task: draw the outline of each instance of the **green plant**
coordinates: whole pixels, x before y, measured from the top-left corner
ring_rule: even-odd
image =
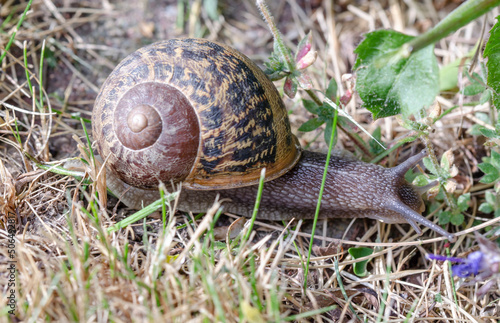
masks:
[[[484,176],[480,180],[481,183],[490,184],[494,184],[494,190],[490,190],[485,192],[485,201],[479,207],[479,211],[483,212],[488,214],[493,212],[495,217],[500,217],[500,199],[499,195],[500,185],[499,187],[500,179],[500,153],[494,150],[491,150],[491,157],[483,157],[483,163],[479,164],[478,167],[483,173],[484,171]],[[498,135],[494,132],[488,134],[492,140],[492,138],[497,139]]]
[[[349,248],[348,251],[351,256],[355,259],[361,258],[369,256],[374,253],[373,249],[365,247],[361,247],[357,248]],[[367,260],[362,260],[357,262],[353,264],[353,270],[354,272],[357,276],[362,277],[367,276],[368,272],[366,268],[369,261],[369,259],[365,259]]]

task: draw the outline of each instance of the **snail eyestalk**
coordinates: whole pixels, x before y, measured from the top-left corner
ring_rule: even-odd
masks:
[[[425,149],[416,155],[410,157],[402,163],[397,166],[394,167],[390,170],[392,171],[396,174],[403,177],[407,171],[411,169],[425,157],[429,154],[428,153],[426,149]]]
[[[450,242],[456,242],[456,237],[452,234],[448,232],[438,225],[419,214],[404,203],[397,201],[399,202],[393,202],[388,205],[387,204],[387,208],[396,212],[400,214],[415,230],[421,236],[421,231],[415,222],[417,222],[425,226],[443,236],[447,237]]]

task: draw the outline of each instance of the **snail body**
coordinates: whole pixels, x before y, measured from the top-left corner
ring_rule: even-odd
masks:
[[[258,217],[271,220],[313,217],[326,159],[324,154],[302,151],[295,136],[291,132],[286,109],[276,89],[264,73],[247,57],[227,46],[201,39],[174,39],[156,43],[140,49],[123,60],[108,77],[95,102],[92,120],[94,138],[98,144],[98,149],[109,170],[108,187],[115,192],[125,192],[122,199],[128,207],[138,208],[158,198],[157,183],[182,183],[183,188],[177,205],[179,209],[197,212],[206,211],[217,197],[224,201],[225,210],[249,217],[253,209],[261,168],[266,167],[266,179]],[[339,156],[331,158],[319,217],[367,217],[393,223],[409,223],[420,233],[416,221],[453,240],[453,236],[420,215],[425,206],[415,189],[404,180],[404,174],[424,156],[423,152],[392,168],[386,168]]]

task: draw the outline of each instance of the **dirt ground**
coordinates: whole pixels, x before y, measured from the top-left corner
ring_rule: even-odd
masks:
[[[114,234],[107,233],[106,228],[134,212],[110,196],[108,206],[89,203],[96,191],[99,179],[96,168],[77,166],[75,175],[85,174],[87,181],[57,172],[52,166],[71,167],[92,143],[87,141],[82,125],[90,132],[92,107],[102,83],[117,64],[134,50],[157,41],[180,37],[201,37],[227,44],[242,52],[262,67],[272,51],[272,36],[253,1],[168,0],[164,1],[70,1],[34,0],[1,64],[0,79],[0,178],[1,238],[8,238],[8,213],[16,219],[17,291],[17,313],[12,317],[0,306],[0,317],[6,321],[110,321],[125,322],[134,320],[259,322],[287,320],[336,322],[359,319],[373,321],[436,320],[495,322],[500,316],[499,291],[494,289],[481,298],[474,296],[484,282],[451,278],[447,265],[425,259],[427,253],[444,254],[446,249],[455,257],[464,257],[476,246],[473,232],[462,235],[453,247],[428,229],[418,242],[409,225],[389,225],[370,220],[322,220],[317,227],[311,271],[304,291],[304,263],[313,222],[305,221],[297,235],[286,223],[265,221],[256,224],[251,242],[238,247],[224,240],[236,215],[223,215],[217,223],[222,239],[212,239],[210,223],[201,218],[191,225],[194,215],[181,212],[168,216],[168,234],[163,234],[160,211],[155,213],[147,221]],[[372,1],[358,0],[320,1],[283,0],[267,2],[287,45],[294,50],[301,39],[311,30],[318,58],[309,72],[315,89],[324,89],[332,77],[339,83],[339,96],[347,90],[343,75],[351,73],[356,57],[353,51],[368,31],[389,28],[416,36],[432,27],[459,5],[461,1]],[[474,126],[487,124],[497,114],[488,105],[478,104],[478,97],[465,97],[459,93],[471,80],[459,76],[456,87],[441,93],[437,100],[443,110],[460,105],[437,123],[431,138],[438,156],[451,149],[458,172],[454,179],[455,193],[472,192],[473,198],[463,226],[447,226],[448,231],[458,232],[491,220],[494,215],[478,212],[478,206],[492,186],[478,183],[483,174],[477,166],[491,152],[485,138],[469,133]],[[435,52],[441,67],[466,56],[493,25],[499,12],[497,7],[486,19],[479,19],[437,43]],[[390,147],[409,134],[396,117],[374,120],[356,94],[345,109],[370,134],[380,127],[382,140]],[[308,96],[300,91],[295,99],[284,98],[292,128],[303,147],[318,151],[326,151],[321,128],[306,134],[297,129],[313,116],[303,107],[301,99]],[[5,49],[28,2],[24,1],[2,0],[0,10],[0,54]],[[352,274],[352,260],[345,250],[353,245],[375,247],[367,279]],[[424,146],[415,140],[379,162],[386,167],[394,166]],[[336,150],[346,151],[358,158],[366,158],[353,142],[351,134],[340,132]],[[8,268],[8,245],[0,242],[0,267]],[[8,296],[7,271],[0,269],[2,297]],[[428,209],[445,205],[428,200]],[[484,61],[481,57],[475,71],[479,72]],[[283,80],[274,83],[282,93]],[[216,215],[214,211],[208,211],[207,220]]]

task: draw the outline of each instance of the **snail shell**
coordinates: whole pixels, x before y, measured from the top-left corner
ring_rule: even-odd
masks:
[[[277,178],[291,169],[300,158],[300,147],[296,138],[291,132],[286,109],[275,87],[256,65],[247,58],[229,47],[202,39],[174,39],[153,44],[143,48],[125,58],[115,69],[105,82],[95,104],[92,118],[94,138],[99,138],[98,144],[101,155],[108,157],[107,165],[121,180],[135,187],[156,188],[159,182],[183,182],[185,187],[199,190],[229,188],[256,184],[259,179],[261,168],[266,167],[267,181]]]

